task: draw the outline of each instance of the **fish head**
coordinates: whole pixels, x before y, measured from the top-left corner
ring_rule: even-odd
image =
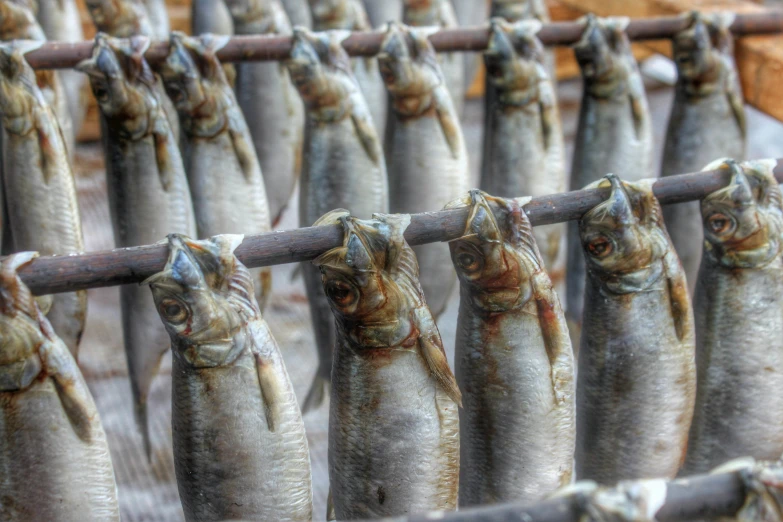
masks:
[[[470,209],[464,235],[449,243],[452,260],[463,288],[467,293],[474,307],[489,313],[506,311],[523,306],[532,298],[531,278],[535,272],[541,270],[542,264],[535,243],[530,223],[524,211],[516,200],[493,197],[474,189],[466,196],[450,204],[445,208],[458,208],[468,205]]]
[[[252,279],[248,271],[233,255],[233,250],[241,243],[243,236],[237,235],[216,236],[206,240],[195,241],[179,234],[171,234],[169,238],[169,258],[164,270],[142,283],[150,286],[158,313],[171,338],[174,356],[191,366],[199,368],[219,366],[233,361],[247,345],[248,333],[245,327],[249,321],[261,317],[254,295]]]
[[[246,24],[259,21],[265,19],[273,14],[271,4],[273,0],[224,0],[225,5],[227,6],[230,14],[235,23],[240,24]]]
[[[345,232],[343,246],[331,250],[318,257],[313,263],[320,268],[324,290],[336,320],[339,332],[355,346],[362,348],[385,348],[398,346],[410,337],[413,330],[412,313],[418,302],[410,297],[421,291],[415,278],[419,270],[412,251],[402,238],[402,232],[407,225],[409,216],[377,216],[371,220],[361,220],[351,217],[347,211],[333,211],[316,222],[316,226],[328,224],[341,224]]]
[[[28,387],[41,371],[41,364],[37,349],[46,340],[39,323],[43,317],[29,288],[22,282],[17,273],[18,269],[32,261],[38,254],[34,252],[22,252],[5,257],[0,263],[0,391],[20,390]]]
[[[34,111],[36,107],[47,106],[47,102],[37,84],[37,76],[25,59],[24,53],[40,47],[43,42],[25,41],[17,41],[0,44],[0,108],[5,128],[10,132],[17,134],[25,134],[33,129],[34,123]]]
[[[712,193],[702,200],[701,207],[705,239],[705,257],[716,263],[729,268],[751,268],[764,266],[781,255],[781,233],[783,229],[780,188],[771,171],[771,167],[761,162],[748,162],[740,164],[732,160],[720,160],[707,167],[730,169],[731,179],[727,186]]]
[[[588,270],[588,276],[596,278],[606,289],[616,294],[621,294],[641,291],[660,279],[663,269],[662,260],[671,247],[663,225],[660,206],[647,185],[640,183],[627,183],[610,174],[605,179],[593,184],[592,188],[610,186],[610,194],[608,199],[587,212],[581,219],[579,225],[580,237]]]
[[[605,89],[616,86],[623,81],[628,74],[626,63],[630,55],[630,45],[625,30],[629,20],[620,18],[599,18],[592,14],[588,14],[583,20],[585,28],[579,41],[573,45],[574,53],[584,79],[588,86],[601,86]]]
[[[309,3],[314,23],[317,27],[325,29],[330,28],[345,28],[346,23],[349,19],[350,11],[350,7],[349,0],[309,0]]]
[[[382,77],[391,96],[401,98],[423,96],[429,94],[439,85],[443,83],[443,79],[434,50],[425,33],[414,30],[396,23],[390,23],[377,58]]]
[[[541,27],[540,21],[522,21],[515,24],[510,24],[499,18],[493,18],[490,23],[490,36],[487,50],[484,53],[484,57],[488,80],[498,89],[509,91],[526,91],[535,88],[541,75],[544,58],[544,47],[535,35]]]

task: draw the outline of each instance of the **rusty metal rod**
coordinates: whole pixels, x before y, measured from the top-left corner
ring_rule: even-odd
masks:
[[[695,520],[716,520],[722,517],[733,517],[742,506],[745,498],[745,487],[737,472],[712,475],[700,475],[667,483],[666,501],[654,518],[660,522],[683,522]],[[446,522],[578,522],[581,514],[573,497],[560,497],[528,505],[516,504],[508,504],[461,510],[459,512],[438,514],[437,518],[426,514],[407,517],[384,519],[384,522],[426,522],[434,520],[442,520]]]
[[[21,277],[35,295],[40,295],[139,282],[163,269],[168,255],[168,247],[165,243],[72,255],[40,257],[20,270]],[[343,233],[339,226],[311,227],[247,236],[236,251],[237,257],[248,267],[266,266],[311,260],[326,251],[342,244]],[[608,197],[609,189],[590,189],[533,198],[525,207],[532,224],[536,226],[577,219]],[[652,189],[662,204],[678,203],[698,199],[726,185],[731,177],[727,169],[720,169],[712,171],[678,175],[657,180]],[[455,209],[413,214],[404,238],[412,245],[452,240],[463,235],[468,209]],[[783,158],[777,160],[775,174],[778,181],[783,181]]]
[[[234,36],[224,48],[217,52],[218,58],[225,62],[248,61],[280,61],[288,58],[292,44],[291,36],[260,36]],[[71,68],[83,60],[90,57],[93,45],[91,41],[74,43],[50,42],[25,55],[32,68],[43,69]],[[488,25],[439,30],[429,37],[436,50],[440,52],[465,51],[480,51],[486,48],[488,41]],[[626,32],[632,40],[667,39],[686,27],[686,19],[674,16],[631,20]],[[783,10],[766,10],[757,13],[737,15],[730,28],[736,36],[783,33]],[[544,45],[568,45],[578,41],[584,28],[579,22],[555,22],[544,25],[538,35]],[[355,32],[342,43],[350,56],[371,56],[378,53],[383,39],[383,32]],[[168,55],[169,43],[165,41],[156,41],[151,44],[144,57],[151,63],[162,61]]]

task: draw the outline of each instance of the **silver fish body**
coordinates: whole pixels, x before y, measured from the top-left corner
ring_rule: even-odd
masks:
[[[373,27],[378,27],[390,22],[400,22],[402,18],[403,4],[403,0],[363,0],[364,5],[370,20]]]
[[[328,251],[313,262],[321,269],[324,287],[335,317],[338,335],[333,366],[329,429],[329,471],[332,503],[336,517],[342,520],[376,518],[456,508],[459,470],[459,391],[446,359],[439,333],[425,302],[418,280],[415,255],[402,236],[410,217],[378,215],[372,220],[360,221],[344,211],[335,211],[318,220],[317,225],[344,224],[344,246]]]
[[[144,5],[145,5],[152,29],[152,37],[157,40],[166,40],[169,36],[171,30],[168,13],[166,6],[165,0],[144,0]]]
[[[239,234],[258,234],[270,231],[270,219],[263,175],[252,142],[249,130],[224,71],[215,54],[228,39],[206,35],[199,39],[190,38],[179,32],[173,32],[170,38],[170,54],[159,69],[165,88],[178,109],[184,137],[184,163],[194,207],[198,236],[204,238],[222,233]],[[271,291],[271,268],[263,267],[251,270],[258,301],[263,311]]]
[[[730,184],[706,197],[702,202],[705,244],[694,301],[696,328],[698,382],[695,412],[683,474],[702,473],[729,460],[743,456],[750,456],[760,459],[777,459],[783,451],[783,403],[779,392],[783,386],[783,264],[781,258],[781,234],[783,230],[783,211],[780,190],[772,172],[774,160],[742,163],[715,162],[706,168],[729,168],[733,172]]]
[[[452,2],[459,26],[469,27],[474,26],[483,25],[486,21],[489,12],[487,3],[473,0],[452,0]],[[464,76],[464,85],[467,92],[476,77],[479,65],[480,56],[474,52],[464,52],[463,57],[465,63]]]
[[[38,251],[46,255],[79,253],[84,250],[82,231],[74,178],[69,161],[66,142],[55,115],[36,83],[36,75],[24,59],[20,48],[12,44],[0,45],[0,108],[3,114],[4,139],[3,156],[4,161],[3,178],[11,235],[15,251]],[[57,334],[75,356],[85,323],[87,304],[86,290],[53,295],[48,317]]]
[[[235,89],[238,101],[249,127],[262,171],[269,174],[265,179],[271,217],[273,225],[278,221],[292,194],[301,169],[304,122],[303,106],[283,63],[265,62],[244,62],[236,65],[236,83]],[[288,36],[293,33],[284,10],[277,0],[225,0],[233,19],[236,35],[264,34]]]
[[[457,28],[459,24],[450,0],[403,0],[403,6],[402,23],[412,27],[433,27],[445,29]],[[465,64],[463,53],[453,52],[455,53],[438,53],[436,56],[441,69],[444,81],[458,115],[463,114],[466,87],[465,82]]]
[[[292,26],[301,26],[309,29],[313,27],[313,20],[311,12],[311,8],[307,0],[281,0],[282,5]]]
[[[678,70],[678,79],[664,147],[661,176],[698,171],[704,165],[720,157],[743,158],[745,153],[745,120],[742,94],[733,55],[732,35],[729,30],[731,20],[720,14],[708,15],[689,13],[690,26],[673,37],[673,50]],[[691,294],[695,288],[702,251],[702,220],[698,201],[664,207],[664,217],[673,243],[684,267]]]
[[[608,199],[584,215],[579,222],[580,237],[585,253],[587,272],[584,318],[578,364],[576,472],[578,480],[587,479],[609,485],[621,480],[674,477],[684,458],[694,406],[696,382],[693,316],[683,270],[664,228],[660,207],[652,192],[651,183],[622,182],[610,174],[611,193]],[[607,186],[605,180],[589,186]]]
[[[149,43],[144,37],[137,37],[130,40],[117,40],[100,33],[96,38],[92,57],[80,63],[77,68],[87,74],[101,110],[103,142],[107,166],[107,186],[116,247],[128,247],[154,243],[170,233],[178,232],[195,236],[196,230],[192,201],[179,149],[162,109],[155,89],[156,79],[142,57]],[[120,290],[124,342],[137,421],[141,429],[148,454],[150,449],[147,431],[146,403],[152,381],[168,348],[168,337],[157,317],[157,312],[149,292],[137,285],[125,285]],[[139,64],[139,68],[123,68],[123,64],[131,60]]]
[[[471,207],[463,238],[449,242],[451,255],[461,283],[461,299],[458,319],[455,360],[457,382],[463,394],[463,408],[460,412],[460,507],[505,502],[535,502],[571,482],[576,434],[574,356],[563,312],[536,245],[531,225],[519,201],[492,197],[473,190],[469,196],[450,204],[447,208]]]
[[[242,235],[224,235],[197,242],[177,234],[169,236],[169,260],[164,270],[148,279],[160,318],[170,335],[173,357],[172,380],[172,422],[175,471],[185,518],[190,522],[245,519],[308,522],[312,519],[312,489],[308,445],[301,414],[279,349],[255,301],[252,279],[247,269],[233,256],[233,251],[242,241]]]
[[[193,35],[199,35],[207,33],[221,35],[231,35],[234,33],[233,22],[229,11],[223,0],[194,0],[191,5],[191,26]]]
[[[585,29],[580,41],[573,46],[582,71],[584,87],[572,166],[570,190],[577,190],[609,173],[614,173],[630,181],[653,177],[653,136],[648,104],[641,77],[625,31],[628,20],[623,18],[600,19],[588,14],[585,23]],[[585,266],[576,223],[568,225],[568,246],[566,311],[574,340],[578,338],[582,321],[584,298]]]
[[[350,72],[350,59],[342,48],[338,34],[315,34],[297,28],[291,58],[287,63],[291,76],[304,101],[307,119],[305,138],[303,169],[300,188],[300,227],[311,226],[320,216],[336,208],[346,208],[359,217],[370,217],[373,212],[386,212],[388,208],[388,193],[386,168],[382,147],[371,118],[369,109],[356,81]],[[310,392],[303,406],[305,411],[316,408],[328,392],[325,386],[330,380],[333,347],[335,342],[334,322],[317,268],[306,263],[303,269],[319,355],[320,365]]]
[[[393,25],[390,28],[379,55],[379,64],[391,97],[391,103],[388,127],[385,137],[387,165],[389,177],[390,211],[397,213],[427,212],[443,206],[468,190],[469,178],[467,152],[457,113],[446,88],[431,45],[423,33]],[[444,311],[456,279],[451,262],[448,246],[444,242],[414,247],[421,271],[421,282],[431,311],[436,318]],[[409,35],[413,38],[414,48],[410,53],[408,46]]]
[[[0,324],[3,346],[0,352],[0,489],[0,517],[8,522],[37,520],[58,521],[90,520],[119,522],[120,518],[113,467],[106,438],[95,403],[75,361],[64,344],[55,334],[27,288],[17,275],[16,269],[28,262],[37,254],[24,252],[4,258],[0,270],[0,285],[2,289]]]
[[[536,20],[523,20],[512,25],[493,18],[489,47],[485,54],[489,81],[494,87],[493,101],[486,106],[491,113],[487,120],[489,126],[484,133],[484,155],[482,159],[481,188],[488,193],[502,197],[515,197],[520,195],[541,196],[567,191],[563,137],[555,89],[546,71],[542,45],[535,35],[542,25]],[[560,291],[564,281],[566,257],[566,223],[561,223],[534,228],[534,235],[552,282]]]
[[[313,12],[313,27],[315,31],[335,30],[358,31],[371,31],[372,27],[361,0],[312,0],[311,5]],[[352,60],[352,68],[354,76],[362,91],[377,131],[378,136],[383,137],[386,127],[386,122],[388,107],[388,95],[378,69],[377,59],[373,57],[357,58]]]

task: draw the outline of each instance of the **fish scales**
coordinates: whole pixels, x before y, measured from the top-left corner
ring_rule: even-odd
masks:
[[[746,128],[742,94],[733,54],[733,38],[729,29],[733,16],[724,13],[704,14],[695,12],[686,14],[690,26],[673,37],[673,51],[678,69],[678,79],[663,152],[662,176],[698,171],[704,165],[720,157],[744,158],[745,152]],[[664,216],[672,241],[683,264],[692,296],[695,288],[701,258],[703,233],[699,201],[664,206]]]
[[[698,381],[696,407],[683,474],[702,473],[729,460],[744,456],[775,460],[783,451],[783,407],[779,392],[783,383],[783,265],[781,259],[781,233],[783,229],[783,213],[780,190],[772,172],[775,164],[772,159],[739,164],[720,160],[709,165],[705,169],[729,169],[733,177],[728,186],[709,195],[703,200],[701,209],[705,230],[704,252],[694,300],[696,327]]]
[[[463,237],[450,243],[452,258],[461,282],[461,295],[455,355],[457,381],[463,393],[463,408],[460,412],[461,438],[461,467],[459,503],[461,507],[507,502],[535,502],[572,481],[575,437],[574,357],[563,313],[536,246],[531,227],[520,201],[493,197],[474,190],[468,196],[454,202],[446,208],[470,207],[470,212]]]
[[[233,256],[233,251],[242,241],[243,235],[223,235],[195,242],[181,235],[169,235],[169,260],[164,270],[148,279],[162,321],[170,335],[173,355],[172,382],[172,422],[175,470],[186,521],[205,521],[233,519],[280,520],[303,522],[312,520],[312,491],[308,444],[298,404],[279,349],[258,307],[249,271]]]
[[[249,127],[262,171],[269,174],[265,180],[272,224],[277,223],[292,194],[301,170],[304,123],[304,109],[283,62],[243,62],[236,65],[236,96]],[[278,0],[226,0],[237,35],[292,35],[292,30],[285,12]]]
[[[300,227],[310,226],[321,216],[334,208],[346,208],[359,217],[370,217],[373,212],[385,212],[388,208],[387,172],[381,144],[375,130],[369,109],[360,89],[351,73],[350,60],[340,44],[340,36],[336,33],[316,34],[297,28],[291,58],[287,64],[293,80],[305,103],[307,119],[303,168],[300,190]],[[335,340],[334,320],[324,293],[318,269],[305,263],[303,270],[319,355],[319,367],[310,391],[303,405],[305,412],[317,408],[328,393],[326,386],[331,377],[332,352]]]
[[[67,145],[55,114],[36,83],[36,75],[23,56],[24,44],[0,44],[0,108],[3,112],[4,140],[4,190],[7,200],[9,226],[15,251],[37,250],[46,255],[77,253],[84,250],[82,231],[74,179],[68,156]],[[58,335],[76,357],[86,318],[87,300],[86,291],[55,294],[47,314]]]
[[[106,437],[94,401],[75,361],[65,345],[54,333],[47,320],[38,308],[31,294],[18,277],[16,271],[38,255],[30,251],[4,257],[0,271],[2,294],[0,329],[4,342],[0,355],[0,465],[0,518],[10,521],[41,520],[59,521],[88,520],[119,522],[120,518],[114,473]],[[27,370],[19,372],[23,365]]]
[[[446,88],[432,47],[424,34],[418,30],[391,25],[379,55],[379,64],[391,97],[391,110],[385,139],[387,164],[389,175],[390,211],[397,213],[427,212],[444,205],[467,191],[469,181],[467,151],[457,115]],[[421,272],[421,282],[431,311],[436,318],[444,311],[456,280],[447,243],[439,243],[414,247]],[[408,47],[408,36],[413,38],[414,48],[412,54]]]
[[[229,11],[223,0],[194,0],[191,4],[191,26],[193,35],[199,35],[207,33],[222,35],[231,35],[234,33],[233,22]]]
[[[341,222],[345,230],[344,246],[328,251],[313,262],[321,269],[324,287],[335,317],[338,335],[332,372],[329,435],[329,470],[332,505],[337,519],[373,518],[456,508],[459,470],[459,421],[457,409],[461,399],[453,374],[448,366],[439,333],[425,302],[417,277],[417,264],[412,249],[404,242],[403,233],[410,220],[409,216],[375,214],[373,220],[362,221],[352,217],[346,211],[338,210],[325,215],[316,226],[332,226]]]
[[[222,66],[214,54],[229,40],[220,37],[204,36],[199,39],[191,38],[178,31],[170,35],[171,52],[159,69],[166,89],[178,110],[184,137],[184,163],[194,206],[196,223],[199,237],[204,238],[223,233],[237,233],[256,234],[270,231],[270,219],[263,177],[248,128]],[[251,269],[259,303],[263,311],[271,291],[271,269],[267,267]]]
[[[578,480],[587,479],[603,484],[612,484],[620,480],[643,478],[673,478],[684,457],[694,404],[696,379],[693,316],[683,271],[666,232],[650,182],[641,183],[622,182],[614,175],[608,175],[611,193],[608,199],[584,215],[579,223],[580,237],[588,264],[584,319],[578,363],[576,472]],[[592,188],[607,186],[606,180],[588,186]]]
[[[579,42],[574,45],[575,55],[582,71],[584,87],[571,172],[570,190],[578,190],[609,173],[614,173],[630,181],[654,177],[653,162],[653,140],[649,108],[641,77],[626,34],[627,18],[611,18],[601,19],[589,14],[583,21],[585,29]],[[568,244],[566,312],[573,339],[578,339],[583,317],[585,266],[576,222],[568,225]]]
[[[372,27],[361,0],[312,0],[311,5],[313,12],[313,27],[315,31],[333,30],[356,31],[371,31]],[[388,107],[388,95],[378,69],[377,58],[356,58],[352,60],[352,68],[354,76],[363,94],[379,136],[383,137],[386,127],[386,122]]]
[[[537,20],[524,20],[510,25],[500,19],[492,19],[489,48],[485,53],[489,81],[495,88],[493,102],[487,106],[491,113],[484,136],[485,155],[482,162],[481,187],[488,193],[503,197],[514,197],[523,194],[535,197],[564,192],[567,188],[563,139],[555,89],[545,69],[543,47],[535,35],[542,25]],[[562,293],[564,281],[566,257],[566,223],[535,227],[534,234],[552,282]]]
[[[155,77],[142,57],[150,42],[144,36],[121,41],[99,33],[96,37],[92,57],[80,63],[77,68],[88,75],[102,115],[102,140],[106,159],[107,187],[116,247],[128,247],[155,243],[170,233],[179,232],[195,236],[196,228],[191,197],[179,149],[159,101]],[[147,431],[146,403],[152,381],[168,348],[168,336],[159,322],[154,304],[147,290],[137,285],[124,285],[120,290],[123,335],[137,422],[140,426],[148,455],[151,449]]]

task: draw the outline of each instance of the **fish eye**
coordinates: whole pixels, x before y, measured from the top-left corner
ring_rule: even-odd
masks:
[[[97,100],[102,101],[106,101],[109,97],[109,91],[107,86],[101,82],[102,83],[95,83],[93,86],[93,93]]]
[[[179,324],[183,322],[187,319],[188,313],[186,307],[176,299],[170,298],[164,298],[159,305],[159,311],[162,317],[167,321],[173,324]]]
[[[594,257],[600,258],[608,256],[612,252],[613,248],[611,241],[604,236],[599,236],[594,238],[587,243],[586,247],[589,253]]]
[[[477,255],[471,252],[463,251],[457,255],[457,263],[461,269],[468,272],[472,272],[478,270],[480,267],[480,261]]]
[[[343,281],[330,281],[327,285],[325,291],[330,300],[341,306],[346,306],[350,305],[355,301],[357,297],[356,293],[351,285]]]
[[[724,234],[732,230],[734,226],[734,223],[732,219],[724,214],[720,213],[714,213],[707,218],[706,225],[707,229],[712,233],[716,235]]]

